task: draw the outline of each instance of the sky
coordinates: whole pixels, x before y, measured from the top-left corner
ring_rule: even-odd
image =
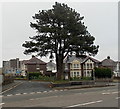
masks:
[[[1,10],[0,11],[2,12],[0,22],[1,20],[2,25],[0,28],[2,31],[2,33],[0,33],[1,38],[0,43],[0,54],[1,52],[0,61],[0,68],[2,65],[2,61],[18,58],[21,60],[27,59],[31,59],[31,55],[27,55],[27,56],[23,54],[25,48],[22,47],[22,44],[29,39],[30,36],[34,36],[36,34],[34,30],[30,27],[30,22],[33,22],[32,16],[33,16],[40,10],[46,10],[51,9],[55,2],[54,0],[50,1],[52,2],[47,2],[43,1],[39,2],[3,2],[0,6]],[[95,37],[95,45],[99,45],[100,46],[98,54],[93,58],[100,60],[98,61],[102,61],[104,59],[108,56],[110,56],[113,60],[117,61],[118,59],[118,3],[116,2],[75,2],[69,1],[69,2],[65,0],[64,2],[61,1],[60,3],[65,3],[70,7],[76,10],[82,16],[84,16],[84,22],[87,27],[89,32]],[[48,57],[43,57],[45,58],[39,58],[48,63],[49,59]]]

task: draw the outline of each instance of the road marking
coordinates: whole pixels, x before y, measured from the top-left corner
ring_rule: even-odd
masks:
[[[62,91],[64,90],[59,90]]]
[[[43,91],[43,93],[46,93],[48,91]]]
[[[111,93],[108,92],[106,93],[102,93],[103,95],[107,95]]]
[[[4,103],[0,103],[0,105],[6,104]]]
[[[30,94],[35,94],[35,92],[31,92]]]
[[[48,92],[54,92],[52,90]]]
[[[22,94],[26,94],[28,93],[24,93]]]
[[[53,91],[57,91],[59,90],[55,90]]]
[[[112,92],[112,94],[115,94],[120,92]]]
[[[19,92],[18,94],[14,94],[17,95],[21,95]]]
[[[11,93],[10,95],[6,95],[9,96],[13,96]]]
[[[41,92],[36,92],[39,93],[43,93]]]
[[[0,96],[1,97],[3,97],[3,95]]]
[[[16,87],[23,83],[24,82],[22,82],[18,84],[2,92],[2,94],[10,90],[11,90]]]
[[[104,100],[98,100],[100,101],[95,101],[86,103],[73,105],[72,106],[68,106],[68,108],[81,106],[87,105],[91,104],[98,103],[102,102]]]
[[[116,97],[116,99],[119,99],[120,97]]]

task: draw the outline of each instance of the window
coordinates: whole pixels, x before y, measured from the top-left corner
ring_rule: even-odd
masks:
[[[79,64],[75,64],[77,65],[77,68],[79,68]]]
[[[74,64],[74,68],[79,68],[79,64]]]
[[[74,72],[74,77],[76,77],[76,72]]]
[[[94,68],[92,66],[92,63],[90,63],[90,68]]]
[[[76,68],[76,64],[74,64],[74,68]]]
[[[79,72],[77,72],[77,77],[80,76]]]
[[[87,67],[89,70],[89,63],[87,63]]]

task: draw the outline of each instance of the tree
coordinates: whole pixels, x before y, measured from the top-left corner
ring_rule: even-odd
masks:
[[[69,54],[77,53],[75,54],[77,55],[82,54],[86,54],[93,55],[97,54],[99,46],[95,46],[94,43],[95,38],[87,31],[87,28],[82,21],[84,17],[81,17],[79,13],[78,13],[73,9],[69,7],[65,4],[58,3],[56,2],[54,6],[53,4],[53,9],[39,11],[33,18],[35,21],[33,24],[31,21],[30,26],[36,30],[36,35],[31,37],[30,36],[30,41],[24,41],[26,42],[22,45],[27,49],[24,52],[24,54],[30,54],[36,52],[37,54],[37,56],[48,56],[50,53],[50,58],[56,58],[57,72],[57,79],[60,80],[63,72],[63,59]]]

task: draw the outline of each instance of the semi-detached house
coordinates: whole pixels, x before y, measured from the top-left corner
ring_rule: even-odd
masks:
[[[67,66],[68,70],[68,76],[73,77],[91,77],[92,75],[92,71],[93,71],[95,67],[98,67],[100,62],[99,61],[95,59],[85,55],[81,55],[76,57],[75,55],[71,55],[73,56],[69,56],[64,60],[65,66],[65,70]]]

